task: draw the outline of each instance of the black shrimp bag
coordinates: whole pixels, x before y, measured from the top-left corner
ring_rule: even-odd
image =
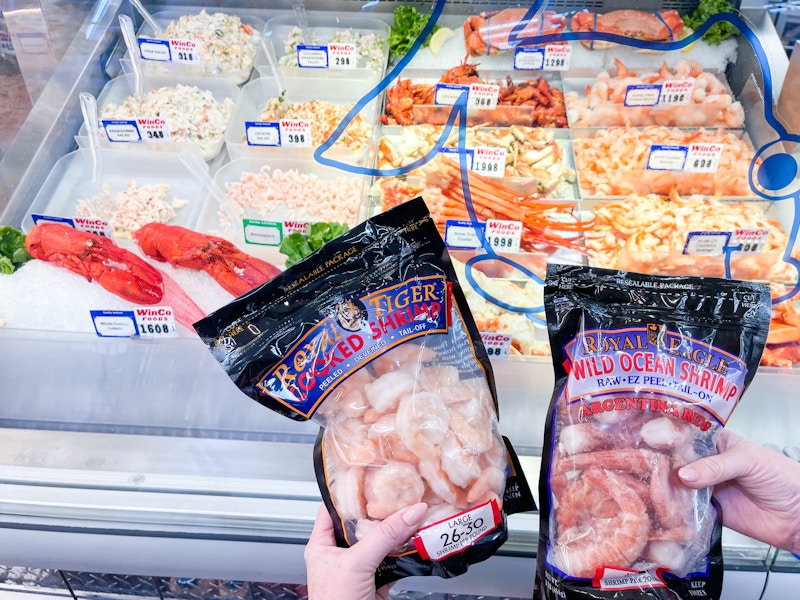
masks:
[[[544,297],[555,378],[555,387],[546,422],[540,478],[540,532],[534,593],[534,600],[620,599],[633,600],[720,599],[722,584],[721,519],[710,489],[692,490],[682,484],[675,473],[683,465],[716,452],[716,439],[757,370],[770,325],[771,301],[768,285],[710,278],[649,275],[587,267],[549,265]]]
[[[464,573],[469,565],[489,558],[507,539],[506,514],[535,509],[532,496],[510,444],[499,434],[496,394],[491,366],[442,241],[420,197],[363,222],[267,283],[237,299],[195,324],[196,330],[240,390],[269,409],[296,420],[312,419],[322,426],[314,450],[315,469],[322,497],[331,515],[338,545],[349,547],[395,511],[423,500],[430,506],[422,526],[411,540],[391,553],[375,573],[378,587],[405,576],[435,574],[446,578]]]

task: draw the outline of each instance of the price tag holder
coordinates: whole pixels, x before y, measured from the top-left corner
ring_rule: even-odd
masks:
[[[492,110],[497,107],[499,96],[500,86],[492,84],[473,83],[469,87],[468,108]]]
[[[763,228],[754,228],[752,229],[737,229],[732,232],[729,243],[733,247],[739,247],[738,252],[749,254],[761,254],[764,250],[770,233],[769,229]]]
[[[472,170],[477,173],[485,176],[494,177],[504,177],[505,171],[507,153],[505,148],[491,147],[478,147],[473,149],[474,155],[472,166]]]
[[[34,224],[45,222],[65,224],[78,230],[106,237],[112,237],[112,230],[109,222],[102,219],[95,219],[84,217],[75,217],[71,218],[61,217],[39,214],[30,214]]]
[[[172,61],[171,49],[169,40],[165,40],[153,38],[138,37],[137,42],[139,49],[140,56],[143,60],[147,60],[164,62],[168,62]]]
[[[549,44],[545,46],[544,54],[543,69],[550,71],[564,71],[570,69],[571,61],[572,47],[568,45],[554,44]]]
[[[111,142],[139,142],[143,140],[137,124],[136,120],[102,120],[101,123],[106,133],[107,139]]]
[[[413,539],[414,546],[424,560],[439,561],[449,556],[460,552],[494,530],[502,519],[496,500],[492,500],[487,503],[466,511],[457,514],[449,518],[420,529]]]
[[[686,164],[684,170],[687,172],[700,172],[713,173],[718,171],[721,159],[723,147],[721,144],[709,143],[691,143],[688,148]]]
[[[469,94],[470,90],[470,86],[457,84],[437,83],[435,87],[434,104],[450,106],[454,105],[461,94],[465,92]]]
[[[312,147],[312,141],[311,120],[303,119],[301,120],[283,120],[279,121],[279,130],[281,145],[283,147]]]
[[[659,105],[689,105],[692,101],[692,95],[694,84],[693,80],[669,80],[661,84],[661,92],[659,100]]]
[[[485,234],[488,242],[492,248],[499,251],[512,252],[518,252],[520,248],[522,229],[522,223],[519,221],[501,220],[490,219],[486,221],[486,229]]]
[[[133,311],[90,310],[91,317],[96,333],[100,337],[132,337],[138,334],[135,315]]]
[[[329,65],[328,46],[324,45],[297,44],[296,49],[298,66],[302,68],[327,69]]]
[[[654,144],[650,148],[646,169],[653,170],[683,171],[686,161],[688,146],[666,145],[658,145]]]
[[[356,69],[357,65],[357,47],[355,43],[331,43],[327,45],[328,51],[329,68],[333,70],[343,70]]]
[[[480,335],[488,355],[490,359],[501,359],[508,358],[510,351],[512,338],[508,335],[494,332],[481,332]]]
[[[139,336],[143,338],[155,339],[177,337],[177,330],[173,310],[167,306],[161,307],[156,307],[138,308],[134,310],[135,321]]]
[[[627,86],[624,101],[624,106],[629,107],[656,106],[659,102],[661,94],[662,88],[661,84],[640,84]]]
[[[545,54],[545,50],[541,48],[516,47],[514,54],[514,61],[513,68],[516,70],[542,70],[544,66]]]
[[[246,121],[245,124],[246,140],[248,145],[255,146],[281,146],[280,126],[280,122]]]
[[[279,221],[271,221],[248,219],[243,219],[245,242],[256,245],[272,246],[274,247],[279,246],[285,237],[293,233],[306,233],[310,224],[310,221],[295,221],[291,220]]]
[[[438,152],[453,161],[460,164],[460,160],[459,151],[457,148],[443,148]],[[474,149],[465,149],[465,155],[467,167],[468,169],[472,170],[473,166],[474,158]]]
[[[477,231],[482,231],[485,236],[486,224],[480,222],[476,223],[466,220],[447,220],[445,226],[445,234],[444,238],[447,247],[453,249],[474,249],[482,247]]]
[[[724,253],[724,249],[728,244],[731,234],[730,232],[719,232],[695,231],[688,233],[682,253],[686,255],[709,256],[720,256]]]

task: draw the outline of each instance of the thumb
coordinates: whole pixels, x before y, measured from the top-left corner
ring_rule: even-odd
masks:
[[[427,511],[427,504],[419,503],[396,512],[385,519],[367,535],[356,543],[351,549],[362,563],[364,567],[370,570],[376,569],[384,558],[394,549],[407,541],[418,529]]]
[[[688,487],[698,489],[712,486],[747,475],[750,471],[752,465],[745,453],[739,452],[735,447],[718,454],[700,459],[681,468],[678,472],[681,481]]]

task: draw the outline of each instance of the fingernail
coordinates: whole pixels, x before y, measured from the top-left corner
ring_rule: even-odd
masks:
[[[424,503],[420,503],[408,508],[403,514],[403,519],[407,525],[416,525],[422,520],[427,510],[427,505]]]
[[[681,479],[685,481],[692,482],[698,480],[698,475],[697,471],[693,468],[687,466],[680,469],[678,474]]]

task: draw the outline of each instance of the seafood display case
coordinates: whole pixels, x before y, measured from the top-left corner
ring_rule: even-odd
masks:
[[[483,11],[505,9],[507,3],[446,2],[439,23],[455,31],[436,51],[422,47],[400,73],[391,72],[388,37],[396,2],[306,1],[304,23],[293,2],[201,4],[177,1],[147,3],[163,28],[172,17],[219,10],[242,18],[243,27],[264,37],[251,62],[226,75],[192,60],[158,61],[130,55],[120,35],[119,15],[132,17],[141,43],[178,49],[180,40],[159,37],[126,0],[109,0],[91,9],[0,164],[0,223],[30,232],[35,223],[65,222],[110,236],[94,256],[79,253],[87,238],[44,239],[45,255],[70,259],[33,260],[0,279],[0,429],[0,564],[169,577],[211,577],[226,580],[304,582],[302,553],[320,498],[311,458],[317,425],[285,420],[239,393],[191,328],[192,323],[283,268],[282,240],[315,222],[340,221],[349,226],[422,193],[444,238],[491,357],[498,390],[500,429],[516,448],[532,488],[536,488],[546,413],[553,383],[540,280],[548,260],[665,273],[696,273],[771,281],[775,298],[790,297],[773,311],[773,336],[758,374],[727,426],[755,441],[789,451],[800,445],[800,411],[793,391],[800,382],[800,323],[793,297],[798,272],[779,260],[796,235],[790,202],[772,202],[754,192],[747,172],[754,156],[780,139],[765,99],[778,98],[788,62],[769,14],[761,7],[740,6],[752,37],[739,34],[714,47],[701,42],[669,52],[577,42],[514,51],[507,41],[521,9],[512,7],[490,32]],[[526,513],[509,516],[509,539],[496,555],[457,579],[411,578],[397,584],[401,589],[528,597],[532,588],[539,515]],[[722,538],[726,569],[723,598],[779,598],[796,585],[800,564],[792,556],[727,530]],[[121,104],[142,81],[152,90],[204,82],[230,110],[212,146],[175,142],[188,129],[205,137],[207,117],[187,113],[211,100],[183,103],[185,124],[153,123],[152,106],[131,114],[104,112],[110,103]],[[619,1],[582,3],[551,1],[545,14],[530,25],[538,35],[587,30],[586,12],[661,8]],[[684,252],[694,233],[764,230],[762,251],[731,257]],[[138,315],[127,275],[102,276],[89,270],[110,257],[146,281],[156,266],[158,302],[171,308],[171,315]],[[675,150],[696,144],[710,153],[714,168],[674,169]],[[439,141],[465,93],[465,155],[459,155],[459,126]],[[139,143],[113,139],[116,125],[161,139]],[[192,269],[180,252],[199,244],[211,248]],[[97,97],[98,119],[81,112],[81,92]],[[332,135],[340,137],[319,165],[313,149]],[[496,239],[494,260],[480,258],[481,240]],[[317,60],[352,60],[346,68],[320,69]],[[516,223],[516,236],[497,233],[494,222]],[[362,110],[348,127],[336,128],[357,103]],[[469,204],[462,185],[461,160],[468,166]],[[407,168],[437,148],[438,156],[412,170]],[[672,3],[685,15],[697,3]],[[476,239],[472,211],[485,229]],[[228,256],[233,268],[219,269],[220,255]],[[137,232],[146,222],[156,241]],[[654,26],[646,16],[638,26],[645,31]]]

